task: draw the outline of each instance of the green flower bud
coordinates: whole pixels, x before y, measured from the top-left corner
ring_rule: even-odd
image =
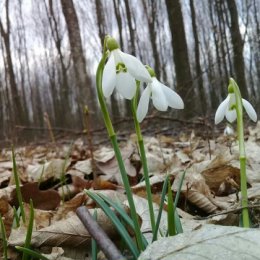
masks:
[[[109,51],[112,51],[119,48],[119,46],[117,42],[113,37],[109,37],[107,41],[107,49],[108,47]]]

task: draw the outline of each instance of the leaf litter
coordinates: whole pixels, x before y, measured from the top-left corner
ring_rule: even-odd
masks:
[[[85,205],[92,210],[97,207],[94,202],[84,193],[83,189],[92,189],[127,207],[124,191],[114,152],[109,146],[100,146],[94,152],[94,161],[91,161],[90,154],[83,141],[79,139],[73,145],[68,158],[66,158],[70,145],[52,146],[44,145],[16,148],[17,163],[21,180],[21,187],[27,216],[29,211],[28,203],[30,198],[33,199],[35,211],[35,223],[32,240],[32,247],[39,250],[48,247],[50,251],[41,251],[50,259],[74,259],[78,253],[77,259],[91,259],[85,254],[90,248],[90,236],[75,214],[76,209],[81,205]],[[209,224],[228,225],[238,225],[238,214],[235,210],[239,208],[240,188],[238,146],[232,137],[221,135],[217,139],[205,140],[193,132],[189,134],[183,134],[179,137],[164,136],[152,137],[145,137],[144,141],[147,157],[155,211],[157,211],[162,185],[166,175],[170,176],[173,193],[177,192],[183,171],[187,171],[181,189],[181,195],[177,210],[180,216],[185,232],[194,232],[201,227],[207,229]],[[0,211],[3,217],[9,239],[9,245],[11,249],[17,245],[23,245],[25,238],[26,228],[21,225],[18,229],[12,228],[13,212],[12,207],[17,205],[15,189],[12,176],[11,149],[2,149],[0,156]],[[145,184],[135,137],[131,136],[127,141],[121,143],[123,158],[132,187],[139,217],[142,223],[141,228],[146,237],[151,239],[151,232],[148,207],[146,199]],[[260,219],[260,212],[257,207],[260,203],[260,123],[255,127],[249,127],[246,144],[246,148],[248,160],[247,170],[248,178],[248,194],[252,210],[254,225],[259,227]],[[98,221],[106,232],[112,237],[118,238],[118,234],[109,220],[102,211],[98,208]],[[167,213],[163,210],[161,230],[166,228]],[[93,171],[97,176],[95,181]]]

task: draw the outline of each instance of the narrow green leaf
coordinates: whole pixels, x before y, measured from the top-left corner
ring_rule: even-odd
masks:
[[[134,232],[134,224],[132,220],[129,216],[121,206],[119,203],[116,203],[111,200],[102,194],[101,193],[97,195],[100,196],[105,202],[116,210],[125,222],[125,223],[131,227]],[[141,233],[142,237],[143,243],[145,246],[145,248],[148,244],[148,243],[145,237]]]
[[[0,222],[1,230],[1,234],[2,238],[1,236],[3,243],[2,241],[3,247],[3,254],[4,260],[7,260],[8,259],[7,250],[7,245],[8,247],[7,242],[6,231],[5,227],[1,214],[0,215]]]
[[[105,213],[115,226],[122,237],[126,243],[129,249],[136,258],[139,256],[139,252],[135,244],[131,238],[127,231],[123,225],[115,214],[108,206],[98,195],[87,190],[85,190],[85,191],[89,197],[90,197],[102,208]]]
[[[33,257],[37,259],[45,260],[49,260],[48,258],[37,252],[28,248],[17,246],[14,247],[17,249],[17,250],[22,252]]]
[[[18,228],[20,226],[20,222],[19,222],[20,220],[20,216],[19,218],[20,214],[20,209],[19,207],[17,211],[14,205],[13,207],[14,217],[12,225],[12,228]]]
[[[175,220],[174,208],[173,197],[171,187],[170,181],[168,181],[168,209],[167,213],[168,221],[168,230],[169,236],[173,236],[176,235]]]
[[[30,248],[31,239],[33,230],[34,215],[34,211],[33,204],[32,200],[30,198],[30,214],[28,226],[27,231],[24,247],[28,249]],[[22,260],[26,260],[30,259],[28,257],[29,255],[25,252],[23,252],[23,255]]]
[[[158,213],[156,222],[155,231],[153,235],[153,237],[152,241],[156,241],[157,240],[158,232],[160,224],[162,214],[164,203],[164,202],[166,195],[168,184],[169,179],[169,175],[167,175],[164,181],[162,190],[160,204]]]
[[[180,195],[182,186],[183,184],[184,179],[186,172],[186,170],[185,170],[182,175],[178,188],[175,198],[174,205],[175,218],[174,218],[175,220],[175,224],[177,233],[180,234],[178,233],[183,233],[183,230],[181,222],[178,214],[176,210]]]

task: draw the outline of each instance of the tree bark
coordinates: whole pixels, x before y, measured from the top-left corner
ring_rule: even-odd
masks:
[[[190,117],[194,114],[195,97],[195,93],[194,89],[192,85],[192,78],[189,61],[187,44],[186,39],[182,13],[180,1],[178,0],[166,0],[167,9],[170,29],[172,37],[172,45],[174,57],[175,70],[176,74],[177,86],[177,91],[181,96],[184,100],[185,106],[185,116]]]
[[[15,77],[13,63],[11,52],[10,37],[10,29],[9,8],[9,0],[6,0],[5,4],[6,14],[6,31],[4,28],[2,20],[0,20],[0,34],[4,43],[5,51],[6,55],[5,56],[5,63],[6,72],[8,76],[9,83],[11,91],[12,101],[13,99],[12,105],[13,107],[12,120],[14,124],[20,124],[24,123],[27,116],[27,115],[24,114],[24,110],[21,101],[19,94],[18,88]]]
[[[240,89],[242,96],[246,99],[248,99],[248,91],[245,76],[245,68],[243,54],[243,50],[244,44],[240,33],[238,17],[237,9],[235,0],[227,0],[227,3],[230,15],[231,23],[230,34],[231,32],[231,39],[233,47],[233,58],[235,73],[235,78],[238,85]]]
[[[201,107],[201,112],[205,115],[207,111],[207,107],[206,96],[203,84],[203,78],[202,71],[200,63],[200,50],[198,34],[196,22],[196,15],[193,0],[190,0],[190,5],[192,22],[192,26],[194,39],[195,50],[195,60],[196,74],[197,84],[199,95]]]
[[[97,112],[97,104],[95,91],[91,83],[91,79],[86,69],[86,62],[83,50],[81,37],[78,19],[74,5],[73,0],[61,0],[61,4],[63,13],[66,23],[68,31],[70,45],[74,71],[75,73],[75,78],[78,89],[79,108],[83,119],[83,109],[86,101],[89,108],[92,113]],[[84,96],[87,100],[83,98]]]

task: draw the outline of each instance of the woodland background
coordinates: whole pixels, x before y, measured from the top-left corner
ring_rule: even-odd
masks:
[[[53,127],[71,129],[83,129],[85,120],[83,111],[84,105],[88,106],[93,129],[98,126],[102,119],[99,111],[95,89],[95,71],[101,55],[103,38],[107,34],[114,36],[118,41],[123,51],[135,55],[155,69],[158,79],[177,91],[184,98],[185,110],[180,116],[187,119],[199,116],[210,118],[221,101],[226,97],[228,80],[230,76],[234,77],[240,87],[243,97],[249,100],[260,113],[260,1],[254,0],[133,0],[93,0],[89,1],[71,0],[0,0],[0,140],[10,140],[16,137],[21,126],[45,130],[47,115]],[[114,121],[121,117],[130,117],[129,105],[115,93],[109,102]],[[174,117],[176,112],[169,110],[168,115]]]

